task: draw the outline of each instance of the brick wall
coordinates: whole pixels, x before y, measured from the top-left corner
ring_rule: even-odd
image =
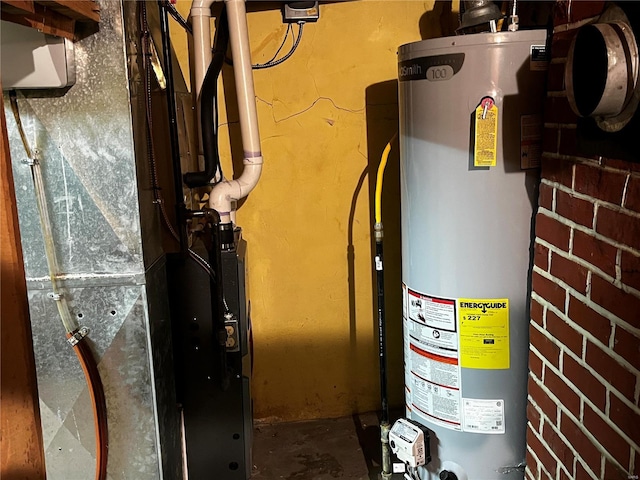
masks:
[[[581,157],[576,148],[576,118],[568,106],[563,81],[565,58],[576,28],[601,12],[604,2],[563,1],[555,4],[555,25],[545,113],[544,151],[538,213],[536,219],[535,256],[532,283],[530,342],[530,363],[527,448],[527,477],[531,479],[626,479],[640,472],[640,164],[633,164],[613,159]]]

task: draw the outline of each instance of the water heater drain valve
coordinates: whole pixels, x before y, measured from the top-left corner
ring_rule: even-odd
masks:
[[[389,441],[392,452],[403,462],[410,467],[416,467],[424,465],[431,461],[429,445],[429,433],[428,428],[405,419],[399,419],[393,426],[389,434]]]

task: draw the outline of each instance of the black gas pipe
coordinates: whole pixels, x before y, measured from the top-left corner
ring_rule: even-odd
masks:
[[[185,220],[185,211],[186,207],[184,201],[181,164],[177,120],[177,114],[175,96],[175,92],[170,43],[170,36],[168,19],[168,15],[162,1],[159,1],[160,26],[162,35],[163,59],[166,76],[167,94],[166,92],[169,121],[169,131],[175,195],[176,221],[179,237],[181,251],[186,252],[188,248],[187,236]]]

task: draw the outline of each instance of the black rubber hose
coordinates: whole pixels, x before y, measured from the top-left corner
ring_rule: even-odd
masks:
[[[184,175],[184,183],[191,188],[204,186],[209,184],[220,164],[218,144],[217,81],[223,66],[229,41],[229,32],[225,8],[221,13],[214,43],[213,57],[204,79],[200,96],[200,108],[201,130],[204,159],[204,170],[199,172],[189,172]]]

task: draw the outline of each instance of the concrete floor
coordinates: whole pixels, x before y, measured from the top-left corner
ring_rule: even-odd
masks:
[[[253,471],[252,480],[329,480],[337,478],[345,479],[374,480],[378,478],[380,461],[379,424],[377,415],[373,412],[345,418],[270,425],[259,425],[255,428],[253,452]]]

